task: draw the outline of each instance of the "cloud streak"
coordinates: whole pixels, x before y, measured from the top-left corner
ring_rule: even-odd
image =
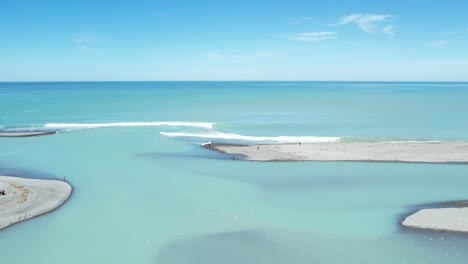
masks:
[[[447,45],[450,42],[446,40],[440,40],[438,41],[434,41],[427,44],[428,46],[435,47],[439,47]]]
[[[211,50],[205,54],[206,57],[213,61],[229,63],[243,63],[259,59],[266,59],[274,57],[276,53],[274,51],[266,50],[262,50],[250,52],[239,50]]]
[[[464,34],[468,33],[468,28],[464,29],[458,30],[449,31],[445,31],[439,33],[441,34],[446,35],[457,35]]]
[[[90,31],[81,31],[77,37],[73,40],[78,47],[79,50],[88,50],[90,49],[90,45],[96,41],[96,37],[94,33]]]
[[[95,32],[91,30],[87,27],[85,27],[77,34],[75,38],[71,39],[74,43],[78,50],[83,51],[90,51],[97,52],[95,51],[101,52],[105,50],[105,47],[102,46],[106,44],[107,38],[101,35],[96,34]]]
[[[288,37],[289,40],[299,41],[303,42],[314,43],[319,42],[330,39],[334,39],[338,37],[337,36],[336,32],[325,31],[322,31],[318,32],[306,32],[298,33],[292,36]]]
[[[387,35],[391,37],[394,36],[393,26],[391,25],[386,25],[388,26],[384,26],[382,29],[382,32]]]
[[[366,32],[370,33],[375,32],[375,29],[379,23],[385,22],[389,18],[393,15],[371,14],[360,13],[356,13],[350,15],[344,16],[336,23],[330,26],[341,26],[349,24],[354,24]],[[393,26],[388,25],[380,29],[385,33],[392,32],[393,35]]]
[[[312,23],[313,21],[314,20],[310,17],[302,17],[304,18],[297,19],[290,22],[289,24],[294,25],[301,24]]]

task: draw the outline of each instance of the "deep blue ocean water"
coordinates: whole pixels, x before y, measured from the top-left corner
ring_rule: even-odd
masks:
[[[0,231],[0,261],[14,263],[294,263],[468,263],[468,236],[434,232],[411,232],[398,226],[402,217],[422,204],[468,198],[468,165],[334,162],[260,162],[232,161],[229,157],[203,149],[199,145],[207,141],[252,143],[295,142],[300,138],[301,142],[427,140],[468,141],[468,83],[299,82],[85,82],[81,83],[0,83],[0,130],[60,130],[56,135],[26,138],[0,138],[0,174],[40,178],[67,178],[75,190],[66,204],[53,212]]]

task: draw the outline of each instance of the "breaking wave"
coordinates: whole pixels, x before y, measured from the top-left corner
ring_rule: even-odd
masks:
[[[306,143],[314,143],[337,142],[341,141],[339,137],[328,137],[306,136],[249,136],[237,134],[220,132],[214,131],[206,133],[193,133],[171,132],[160,132],[160,134],[165,136],[172,137],[182,137],[199,138],[208,139],[215,140],[213,139],[230,140],[243,141],[265,143],[299,143],[297,142]]]
[[[214,128],[214,123],[204,122],[189,122],[175,121],[173,122],[125,122],[103,123],[50,123],[43,125],[44,128],[53,129],[82,129],[93,128],[116,127],[141,127],[160,126],[183,127],[192,127],[210,129]]]

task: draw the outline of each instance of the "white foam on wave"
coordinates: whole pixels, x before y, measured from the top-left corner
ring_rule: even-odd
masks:
[[[207,133],[193,133],[171,132],[160,132],[160,134],[165,136],[172,137],[186,137],[197,138],[212,139],[235,140],[252,142],[265,143],[299,143],[297,142],[306,143],[318,143],[335,142],[339,142],[340,138],[338,137],[328,137],[306,136],[249,136],[237,134],[219,132],[215,131],[212,131]]]
[[[49,123],[42,126],[46,128],[63,129],[80,129],[93,128],[116,127],[134,127],[161,126],[184,127],[194,127],[201,128],[212,129],[215,123],[203,122],[190,122],[174,121],[172,122],[125,122],[103,123]]]

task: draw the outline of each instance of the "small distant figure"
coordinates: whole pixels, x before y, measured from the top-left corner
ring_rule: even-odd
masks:
[[[257,146],[257,150],[259,150],[259,146]]]
[[[232,160],[235,160],[235,158],[236,157],[232,156]]]
[[[0,196],[5,196],[6,195],[5,190],[1,190],[0,192]]]
[[[63,181],[67,182],[66,181],[66,177],[64,175]]]
[[[299,146],[301,146],[301,142],[299,142]]]

